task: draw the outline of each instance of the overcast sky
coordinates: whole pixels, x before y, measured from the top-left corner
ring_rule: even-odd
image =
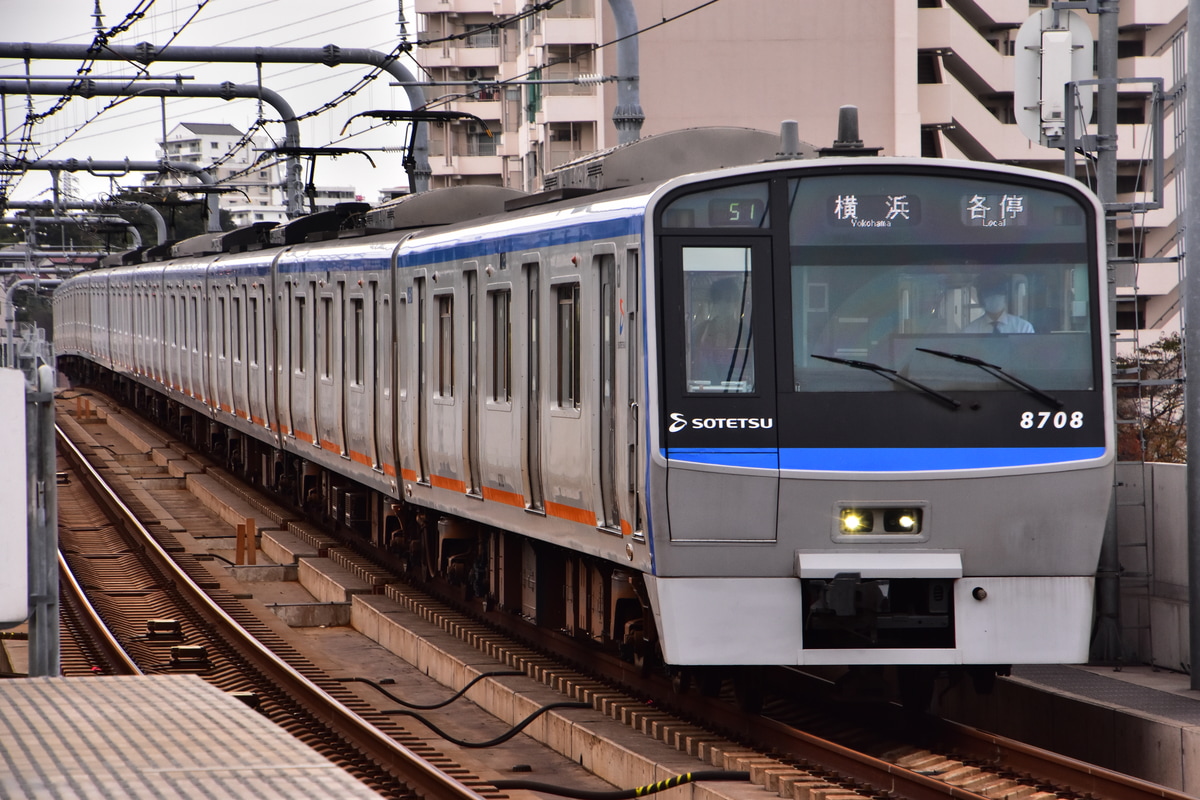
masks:
[[[161,49],[171,41],[180,46],[321,47],[328,44],[390,53],[399,42],[399,0],[156,0],[99,0],[105,31],[121,24],[132,9],[151,5],[145,17],[109,41],[125,47],[148,41]],[[158,98],[133,98],[99,114],[118,97],[76,98],[31,131],[36,144],[27,158],[154,161],[163,126],[163,108]],[[340,131],[352,115],[370,110],[409,108],[404,89],[388,85],[395,79],[384,73],[355,96],[301,125],[301,146],[309,147],[329,145],[348,148],[399,148],[406,143],[404,126],[393,124],[368,131],[378,120],[356,119],[344,138]],[[95,37],[94,0],[0,0],[1,41],[42,43],[91,43]],[[281,94],[299,116],[332,101],[371,70],[363,64],[330,68],[322,65],[264,64],[262,85]],[[318,160],[315,179],[318,185],[352,186],[371,203],[376,201],[380,189],[406,184],[400,153],[369,152],[376,168],[358,153]],[[245,132],[258,117],[258,101],[181,98],[166,101],[166,130],[182,122],[228,123]],[[155,77],[192,76],[188,83],[257,85],[255,65],[160,62],[148,66]],[[22,134],[29,99],[24,94],[4,97],[7,152]],[[10,191],[16,200],[49,199],[50,174],[31,170]],[[69,78],[82,66],[77,61],[31,61],[30,71],[35,78]],[[76,195],[93,200],[112,190],[113,179],[76,172]],[[93,75],[132,75],[134,67],[113,60],[96,62]],[[23,61],[0,60],[0,79],[22,78],[26,72]],[[33,97],[34,109],[45,112],[58,97]],[[141,184],[141,173],[114,179],[120,187]],[[282,145],[284,133],[282,124],[270,124],[266,131]],[[410,40],[417,38],[412,8],[405,10]],[[278,113],[268,104],[262,112],[267,119],[278,119]],[[414,61],[406,64],[416,74]]]

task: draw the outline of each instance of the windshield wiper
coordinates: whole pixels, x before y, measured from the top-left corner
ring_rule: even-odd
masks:
[[[925,385],[901,375],[895,370],[878,365],[871,362],[824,356],[813,353],[811,357],[855,368],[873,372],[893,382],[897,382],[914,388],[936,399],[949,407],[956,409],[961,406],[960,402]]]
[[[960,354],[925,348],[917,347],[916,350],[958,362],[975,366],[996,378],[1020,389],[1054,407],[1060,409],[1064,406],[1063,402],[1026,382],[1004,372],[1002,367],[968,355]]]

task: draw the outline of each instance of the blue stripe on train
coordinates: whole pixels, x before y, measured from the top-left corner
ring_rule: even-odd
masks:
[[[697,448],[671,448],[663,454],[673,461],[748,468],[845,472],[891,472],[936,471],[1043,465],[1099,459],[1106,453],[1103,447],[1061,447],[1057,448],[794,448],[742,450]]]

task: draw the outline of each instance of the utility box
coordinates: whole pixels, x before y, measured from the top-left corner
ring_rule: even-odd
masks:
[[[1065,90],[1068,84],[1093,78],[1093,43],[1092,34],[1085,21],[1072,11],[1048,9],[1032,15],[1019,29],[1015,42],[1014,63],[1014,111],[1019,130],[1031,141],[1049,147],[1065,147],[1064,131],[1068,115],[1075,115],[1074,130],[1082,131],[1091,117],[1095,91],[1092,85],[1080,86],[1068,101]]]
[[[0,426],[0,509],[5,510],[0,517],[0,584],[0,628],[20,624],[27,619],[30,605],[28,575],[28,510],[34,506],[27,492],[29,454],[27,450],[26,419],[26,383],[24,374],[21,370],[2,368],[0,372],[0,418],[10,421]]]

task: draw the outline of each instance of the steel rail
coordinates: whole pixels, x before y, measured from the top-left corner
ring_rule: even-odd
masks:
[[[483,796],[437,769],[334,698],[282,660],[251,635],[216,603],[181,569],[60,428],[56,425],[56,432],[67,460],[87,477],[87,483],[98,502],[122,520],[144,542],[146,553],[171,577],[175,588],[186,597],[196,611],[221,628],[233,632],[243,640],[243,652],[253,665],[275,680],[324,723],[335,729],[371,758],[393,769],[398,778],[418,794],[443,800],[484,800]]]
[[[116,638],[89,600],[85,592],[76,579],[71,569],[60,552],[58,556],[60,575],[60,592],[70,597],[71,602],[81,613],[100,655],[108,661],[110,665],[118,668],[115,674],[130,675],[145,675],[143,671]]]

